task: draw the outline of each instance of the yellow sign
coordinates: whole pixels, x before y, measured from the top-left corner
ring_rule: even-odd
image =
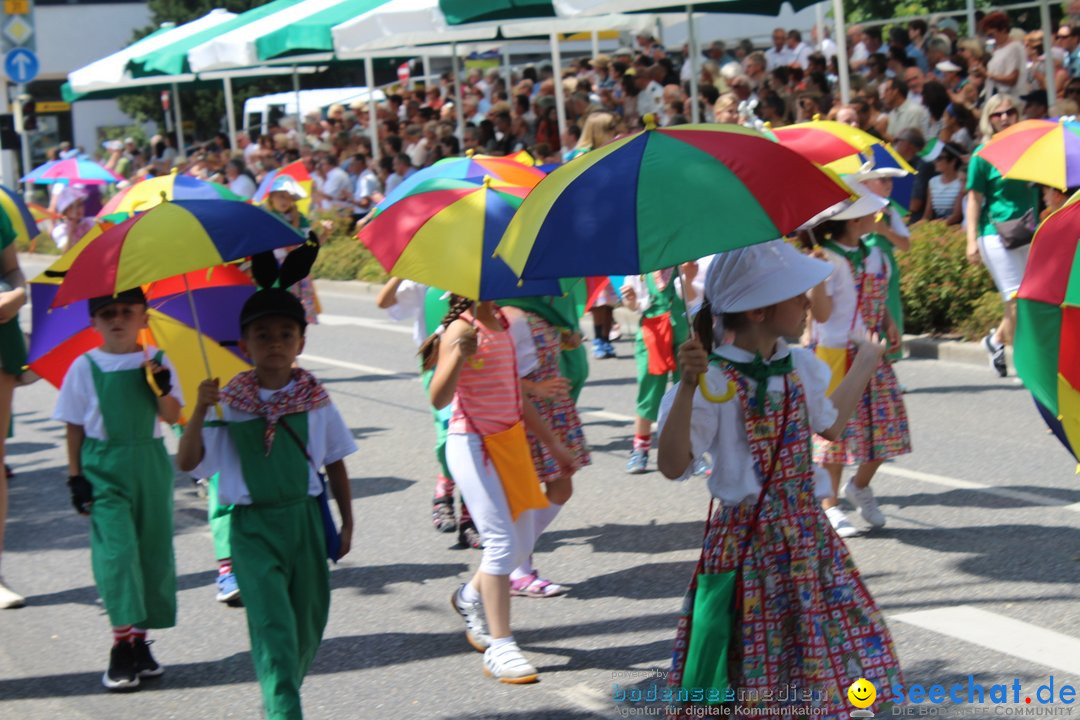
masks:
[[[4,11],[6,15],[25,15],[30,13],[30,4],[29,0],[4,0]]]
[[[70,103],[59,101],[37,101],[35,104],[36,111],[39,113],[53,113],[66,112],[71,110],[71,106]]]

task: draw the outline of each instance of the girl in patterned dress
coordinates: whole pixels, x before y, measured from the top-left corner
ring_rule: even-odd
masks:
[[[704,303],[695,323],[695,336],[680,347],[681,381],[665,396],[660,415],[659,468],[668,479],[690,478],[694,463],[709,454],[715,463],[708,482],[712,500],[699,564],[691,580],[679,621],[667,696],[675,716],[685,714],[688,702],[728,702],[740,707],[812,706],[820,709],[815,717],[848,718],[847,688],[862,676],[878,689],[876,713],[893,700],[890,688],[901,679],[888,631],[845,546],[816,502],[810,440],[812,432],[838,438],[887,347],[876,338],[860,340],[851,368],[835,392],[826,396],[830,370],[808,350],[789,347],[782,338],[801,335],[809,302],[805,294],[832,273],[830,264],[804,256],[782,240],[718,254],[707,272]],[[702,638],[709,615],[694,620],[699,576],[734,571],[733,613],[726,659],[706,663],[707,653],[689,653],[690,649],[723,643],[714,630]],[[726,666],[728,687],[702,686],[698,669],[712,678]]]
[[[577,410],[570,393],[570,381],[560,374],[560,355],[566,343],[581,345],[580,334],[565,339],[560,328],[543,317],[543,300],[538,298],[535,303],[522,305],[537,312],[509,306],[502,308],[513,326],[519,325],[528,331],[515,333],[518,362],[526,397],[573,458],[573,470],[568,473],[563,469],[547,447],[535,433],[529,432],[528,437],[533,462],[539,478],[544,485],[549,504],[547,508],[534,511],[533,530],[537,540],[572,495],[572,473],[591,463]],[[566,594],[568,587],[542,578],[534,567],[530,558],[510,574],[512,596],[550,597]]]
[[[811,341],[817,353],[832,369],[834,387],[843,376],[855,349],[852,338],[864,336],[868,330],[888,338],[891,353],[901,346],[899,330],[887,307],[891,268],[880,247],[867,247],[862,238],[875,225],[875,214],[888,203],[857,182],[849,179],[848,183],[860,199],[853,206],[820,227],[821,245],[820,256],[835,268],[829,280],[811,291],[812,312]],[[815,462],[823,466],[830,475],[833,493],[821,502],[838,533],[851,527],[837,503],[843,466],[858,465],[855,475],[843,486],[843,493],[873,528],[883,527],[886,521],[868,484],[884,460],[911,452],[908,422],[900,388],[891,364],[883,358],[862,397],[856,412],[839,439],[818,437],[814,438]]]
[[[271,212],[306,236],[313,227],[307,217],[300,212],[296,202],[307,197],[307,192],[290,176],[280,175],[275,178],[267,195],[267,206]],[[319,305],[314,285],[310,277],[304,277],[289,289],[301,302],[305,310],[306,322],[310,325],[318,323]],[[293,247],[275,249],[275,257],[280,263]],[[321,223],[316,230],[320,242],[325,239],[327,229]]]

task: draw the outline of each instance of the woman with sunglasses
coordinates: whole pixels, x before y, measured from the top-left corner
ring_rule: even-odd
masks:
[[[1002,322],[982,340],[990,358],[991,367],[1002,377],[1006,377],[1005,345],[1012,341],[1016,315],[1014,297],[1020,285],[1028,255],[1029,245],[1009,249],[1003,244],[999,228],[1001,223],[1022,218],[1030,210],[1036,210],[1038,197],[1034,184],[1004,179],[996,169],[976,154],[970,160],[967,183],[967,259],[974,264],[982,263],[987,267],[1004,302],[1004,312]],[[990,97],[985,104],[980,125],[984,143],[997,133],[1015,124],[1019,118],[1019,111],[1013,98],[1005,94],[997,94]]]

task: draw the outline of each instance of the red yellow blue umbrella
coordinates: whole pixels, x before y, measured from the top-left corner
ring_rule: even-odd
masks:
[[[106,230],[88,242],[80,242],[65,257],[68,267],[54,268],[54,272],[63,272],[63,281],[52,304],[56,306],[94,297],[114,294],[123,290],[165,278],[226,263],[277,248],[303,244],[304,238],[289,225],[261,208],[249,204],[222,200],[189,200],[164,203]]]
[[[1063,191],[1080,185],[1080,122],[1073,120],[1053,120],[1034,119],[1022,121],[998,133],[975,154],[992,164],[1006,179],[1027,181],[1058,188]]]
[[[856,174],[866,161],[879,156],[891,161],[888,165],[897,167],[909,173],[915,173],[914,169],[888,144],[876,137],[860,129],[840,122],[823,120],[815,120],[770,130],[778,142],[798,152],[814,162],[840,174]]]
[[[16,234],[16,239],[23,247],[39,236],[41,232],[36,223],[35,218],[31,210],[19,195],[19,194],[5,186],[0,185],[0,209],[9,219]]]
[[[670,267],[711,254],[785,236],[829,210],[845,206],[850,200],[849,189],[806,158],[754,130],[732,125],[685,125],[650,129],[612,142],[554,170],[532,190],[509,225],[496,251],[520,277],[533,278],[634,275]]]
[[[244,202],[244,198],[237,195],[223,185],[202,180],[191,176],[178,174],[174,171],[168,175],[150,178],[137,182],[116,194],[98,213],[97,217],[101,218],[118,213],[132,214],[146,211],[166,200],[220,199]]]

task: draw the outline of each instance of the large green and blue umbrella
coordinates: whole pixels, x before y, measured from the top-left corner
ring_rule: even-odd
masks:
[[[516,273],[527,279],[611,275],[634,275],[674,266],[709,255],[785,236],[830,211],[847,205],[850,199],[849,189],[809,160],[756,131],[733,125],[687,125],[647,130],[612,142],[556,169],[535,187],[514,217],[496,251]]]

